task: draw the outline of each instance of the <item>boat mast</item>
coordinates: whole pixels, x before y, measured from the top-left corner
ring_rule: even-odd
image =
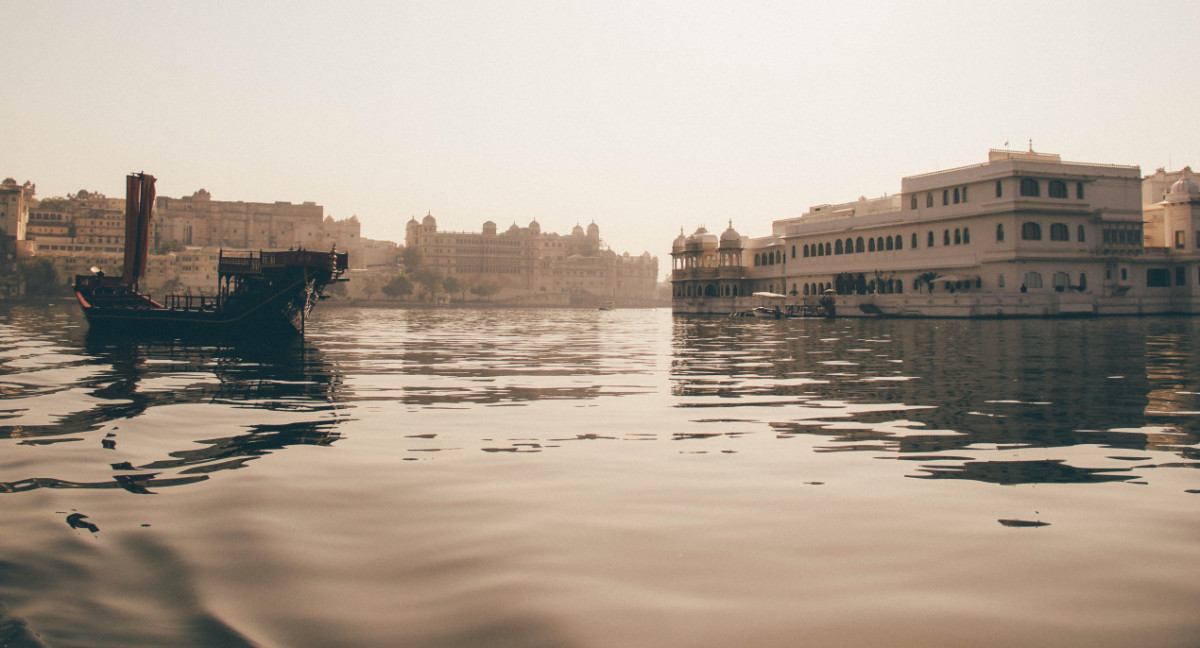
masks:
[[[127,175],[125,241],[124,262],[122,276],[122,283],[136,290],[140,279],[145,273],[148,259],[149,245],[149,228],[155,197],[155,178],[149,174],[139,173]]]

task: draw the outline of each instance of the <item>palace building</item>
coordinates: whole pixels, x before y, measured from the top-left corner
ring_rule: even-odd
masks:
[[[1058,155],[1029,151],[992,150],[984,163],[902,178],[900,194],[840,204],[815,206],[799,217],[774,221],[770,236],[746,238],[730,227],[718,237],[703,227],[674,241],[672,249],[673,308],[680,313],[731,313],[754,305],[756,292],[784,295],[785,303],[802,303],[831,290],[838,294],[838,315],[875,315],[979,317],[1084,314],[1200,313],[1200,193],[1189,169],[1141,178],[1139,167],[1062,161]]]
[[[585,229],[577,224],[569,235],[543,232],[535,219],[526,228],[513,224],[501,233],[493,221],[485,221],[480,232],[438,231],[436,219],[430,214],[419,221],[413,217],[406,225],[406,248],[415,252],[421,265],[434,268],[445,275],[462,279],[495,281],[502,288],[504,300],[553,305],[592,305],[609,301],[622,305],[652,304],[655,293],[658,268],[657,259],[646,252],[636,257],[607,250],[601,239],[598,226],[593,222]]]

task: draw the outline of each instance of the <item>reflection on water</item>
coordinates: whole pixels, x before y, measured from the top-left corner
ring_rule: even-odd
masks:
[[[26,446],[90,445],[98,462],[111,470],[100,479],[78,479],[41,475],[0,482],[0,492],[17,492],[43,488],[119,489],[145,495],[161,488],[204,481],[215,471],[238,468],[260,456],[295,444],[328,445],[338,439],[339,377],[323,359],[319,350],[298,341],[273,346],[248,346],[175,340],[143,341],[87,334],[67,317],[59,329],[29,316],[26,309],[16,308],[8,325],[0,328],[1,390],[0,407],[0,436]],[[175,447],[145,452],[143,446],[162,443],[125,433],[121,423],[141,417],[153,419],[158,427],[152,431],[176,440]],[[226,410],[261,410],[279,422],[238,421],[232,425],[211,425]]]
[[[0,504],[6,512],[0,555],[0,645],[379,645],[453,646],[758,645],[1187,645],[1197,635],[1200,475],[1200,320],[1185,318],[961,321],[689,319],[655,311],[322,309],[302,343],[275,346],[91,338],[74,307],[0,307]]]

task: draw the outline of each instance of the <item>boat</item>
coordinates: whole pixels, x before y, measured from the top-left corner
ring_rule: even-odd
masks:
[[[159,300],[139,290],[139,281],[145,273],[149,246],[149,226],[153,210],[155,177],[139,172],[127,176],[126,227],[124,263],[121,276],[108,276],[100,268],[91,268],[91,275],[76,275],[73,286],[74,292],[92,331],[112,331],[136,335],[163,334],[177,335],[202,334],[262,336],[303,335],[308,316],[326,286],[341,279],[348,266],[348,254],[332,250],[325,252],[307,250],[218,252],[218,282],[215,293],[210,295],[170,294]]]
[[[597,308],[601,311],[608,311],[613,310],[615,306],[613,300],[606,300]]]

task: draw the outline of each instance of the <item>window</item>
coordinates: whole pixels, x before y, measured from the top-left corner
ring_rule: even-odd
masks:
[[[895,235],[895,250],[899,250],[903,249],[903,237],[900,235]]]
[[[962,187],[962,202],[965,202],[964,203],[968,201],[967,194],[967,187],[963,186],[965,187]]]
[[[1175,286],[1181,286],[1185,285],[1186,281],[1186,270],[1185,266],[1175,266]]]
[[[892,237],[888,236],[885,240],[885,248],[890,251],[894,249],[894,243]]]
[[[841,239],[838,239],[835,243],[834,252],[837,256],[843,254],[843,243]]]
[[[1080,292],[1087,290],[1087,278],[1086,273],[1080,273],[1079,279],[1079,283],[1078,288]]]
[[[1024,240],[1034,240],[1038,241],[1042,240],[1042,236],[1040,224],[1033,222],[1023,222],[1021,230],[1021,238]]]
[[[1080,224],[1077,228],[1077,240],[1080,242],[1086,242],[1085,233],[1085,229],[1084,225]]]
[[[1022,287],[1030,289],[1038,289],[1042,288],[1042,279],[1040,273],[1031,271],[1026,273]]]
[[[1005,287],[1005,276],[1001,274],[997,276],[997,283],[998,287],[1003,288]]]
[[[860,253],[864,252],[864,241],[862,237],[857,237],[855,245],[855,252]]]
[[[963,244],[970,244],[970,235],[969,228],[963,227]]]
[[[791,256],[792,258],[796,258],[796,246],[792,244],[791,249]]]
[[[934,247],[934,234],[931,230],[927,235],[927,247]]]
[[[831,253],[831,244],[827,242],[824,245],[825,256],[829,256]]]
[[[1056,291],[1061,292],[1065,291],[1070,285],[1069,274],[1064,272],[1056,272],[1053,276],[1053,286]]]
[[[915,210],[918,208],[917,196],[913,195],[910,200],[910,209]]]
[[[1055,241],[1069,241],[1069,231],[1066,225],[1061,223],[1053,223],[1050,227],[1050,240]]]
[[[957,227],[954,232],[954,243],[957,245],[962,243],[961,230]]]
[[[1053,180],[1049,182],[1048,189],[1048,195],[1052,198],[1061,198],[1066,199],[1068,195],[1066,183],[1060,180]]]
[[[1003,188],[1002,181],[997,180],[995,184],[995,195],[998,199],[1003,196]]]
[[[802,256],[806,258],[810,256],[810,252],[808,244],[804,244],[802,248]]]
[[[996,229],[996,242],[1003,242],[1005,239],[1004,229],[1003,224],[997,224]]]
[[[944,205],[948,205],[949,203],[949,190],[943,190],[942,204]]]
[[[879,237],[876,241],[876,248],[879,252],[884,250],[884,241],[883,237]]]
[[[1147,287],[1169,287],[1171,283],[1170,273],[1167,268],[1151,268],[1147,270]]]
[[[1128,279],[1128,275],[1127,268],[1122,267],[1124,268],[1121,268],[1121,280],[1123,281],[1127,281]]]
[[[1084,199],[1084,182],[1076,182],[1076,198],[1080,200]]]
[[[1040,196],[1040,186],[1038,180],[1027,178],[1022,178],[1020,185],[1020,195],[1025,196],[1036,197]]]
[[[944,232],[943,240],[944,242],[943,244],[947,246],[950,245],[950,233],[948,229],[947,228]]]
[[[868,250],[870,252],[874,252],[876,249],[875,245],[875,241],[873,238],[868,240],[869,241]]]
[[[854,241],[850,238],[845,239],[845,250],[847,254],[854,253]]]
[[[960,200],[960,189],[956,187],[953,191],[953,200],[954,204],[959,204]]]
[[[918,247],[918,240],[917,233],[913,232],[911,236],[911,247],[915,249]]]
[[[928,193],[927,192],[926,202],[926,206],[928,207],[932,207],[933,205],[933,196],[932,192]]]
[[[1181,231],[1175,231],[1175,238],[1174,247],[1177,249],[1184,249],[1186,246],[1186,239],[1184,231],[1180,230]]]

